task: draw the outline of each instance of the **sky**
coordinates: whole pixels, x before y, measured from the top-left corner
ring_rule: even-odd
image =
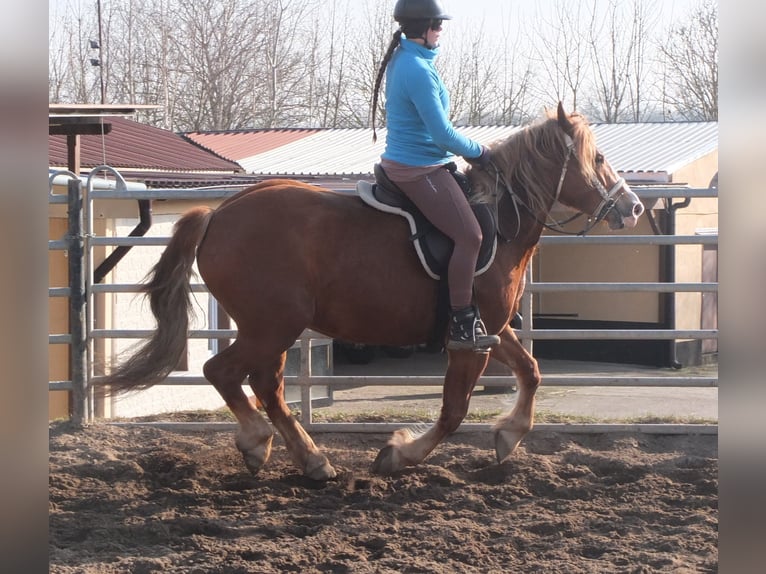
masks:
[[[457,21],[469,22],[483,20],[490,33],[499,32],[502,26],[508,26],[509,18],[517,14],[521,16],[530,16],[551,14],[557,0],[441,0],[447,12]],[[690,12],[692,8],[700,4],[701,0],[654,0],[663,17],[670,21]],[[91,5],[95,11],[96,0],[49,0],[49,12],[52,16],[60,11],[79,5],[86,9]],[[593,0],[568,0],[567,5],[579,8],[590,5]],[[363,2],[351,2],[352,9],[357,7],[362,10]],[[605,6],[610,0],[595,0]],[[392,12],[396,0],[390,0]],[[630,0],[617,0],[626,5]],[[111,0],[103,0],[104,4]]]

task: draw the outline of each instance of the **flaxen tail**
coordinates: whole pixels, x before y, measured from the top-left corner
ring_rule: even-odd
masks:
[[[176,368],[185,351],[188,332],[189,318],[192,303],[190,281],[197,248],[204,236],[212,211],[209,207],[202,206],[191,209],[176,222],[171,239],[162,255],[147,277],[147,282],[140,290],[148,295],[151,309],[157,321],[157,327],[150,340],[141,345],[126,361],[116,367],[98,384],[109,385],[112,393],[150,387],[162,381]]]

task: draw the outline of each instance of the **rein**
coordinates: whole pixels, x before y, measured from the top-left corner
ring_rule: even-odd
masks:
[[[583,236],[607,216],[616,203],[616,197],[625,184],[624,178],[619,178],[608,192],[603,184],[594,176],[592,183],[602,196],[602,201],[590,216],[584,228],[578,232],[569,232],[562,229],[563,226],[580,217],[583,213],[578,213],[563,221],[554,221],[550,223],[540,220],[537,213],[524,202],[514,190],[494,161],[490,160],[490,164],[495,171],[495,210],[497,214],[498,226],[498,234],[505,242],[509,242],[513,239],[505,237],[500,230],[499,219],[499,200],[501,195],[498,191],[501,185],[508,194],[513,202],[517,217],[517,229],[514,238],[518,237],[521,223],[519,209],[519,203],[532,216],[534,220],[548,230],[561,234]],[[554,203],[558,200],[561,193],[569,162],[574,150],[574,142],[567,134],[567,152],[554,196]]]

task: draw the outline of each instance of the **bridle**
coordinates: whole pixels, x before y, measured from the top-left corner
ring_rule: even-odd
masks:
[[[497,216],[498,235],[508,242],[518,236],[520,229],[520,223],[519,204],[540,224],[551,231],[562,234],[583,236],[604,219],[615,206],[618,198],[625,192],[625,179],[620,177],[608,191],[597,177],[593,177],[591,183],[601,196],[602,200],[588,219],[583,229],[578,232],[569,232],[563,229],[563,226],[580,217],[584,213],[578,213],[563,221],[554,221],[550,223],[540,220],[536,211],[529,207],[514,190],[494,161],[490,160],[489,164],[495,170],[495,209]],[[506,191],[513,202],[517,217],[517,230],[514,238],[506,238],[500,230],[499,219],[499,212],[500,186]],[[567,151],[554,196],[554,203],[559,199],[567,171],[569,162],[574,151],[574,140],[566,133]]]

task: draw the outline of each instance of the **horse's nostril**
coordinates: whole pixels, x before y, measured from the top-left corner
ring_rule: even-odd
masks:
[[[640,217],[644,212],[644,208],[643,204],[639,202],[639,203],[635,204],[633,211],[633,215],[636,217]]]

